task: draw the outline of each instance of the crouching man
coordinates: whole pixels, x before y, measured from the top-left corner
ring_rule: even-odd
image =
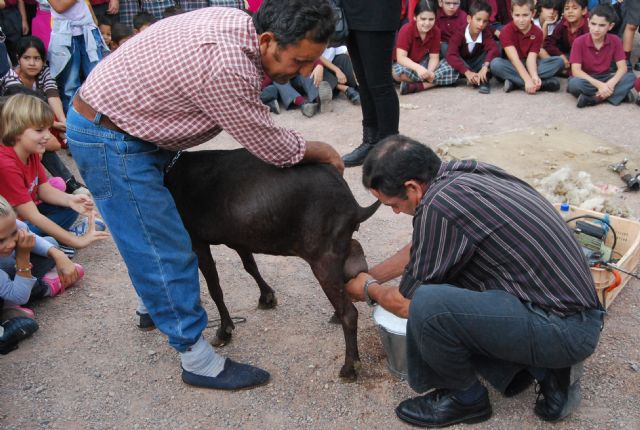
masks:
[[[579,403],[582,362],[594,352],[602,328],[604,311],[599,305],[589,268],[577,243],[562,219],[548,201],[526,183],[493,166],[475,161],[443,162],[427,147],[404,136],[391,136],[376,146],[367,157],[363,167],[363,183],[373,195],[396,212],[412,215],[414,229],[412,243],[384,262],[350,280],[346,287],[353,300],[377,303],[398,316],[407,318],[407,355],[409,384],[417,392],[427,394],[401,402],[395,410],[399,418],[413,424],[429,427],[440,427],[463,422],[479,422],[489,418],[492,411],[486,388],[478,381],[480,375],[508,397],[522,392],[535,380],[540,385],[540,394],[533,411],[544,421],[560,420],[572,412]],[[401,275],[400,287],[381,285]]]

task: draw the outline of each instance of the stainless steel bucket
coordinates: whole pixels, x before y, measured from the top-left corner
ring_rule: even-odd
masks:
[[[390,313],[380,306],[376,306],[373,313],[374,321],[377,325],[381,340],[386,352],[388,368],[394,375],[407,379],[406,343],[406,324],[407,320],[398,317]]]

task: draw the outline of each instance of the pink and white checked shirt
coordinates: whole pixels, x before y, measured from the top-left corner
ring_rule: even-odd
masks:
[[[159,21],[148,29],[132,38],[96,66],[80,90],[81,98],[96,110],[108,116],[118,127],[135,137],[155,144],[165,149],[178,150],[189,148],[207,141],[224,130],[260,159],[278,166],[288,166],[298,163],[304,155],[305,141],[298,132],[275,126],[268,109],[259,99],[263,74],[257,34],[251,19],[244,11],[228,8],[206,8]]]

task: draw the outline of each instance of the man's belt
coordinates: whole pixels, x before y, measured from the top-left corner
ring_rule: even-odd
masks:
[[[76,111],[85,118],[93,123],[98,112],[94,109],[88,104],[78,95],[76,95],[73,100],[73,106]],[[102,113],[98,124],[113,131],[124,133],[124,131],[111,121],[109,117],[103,114]]]

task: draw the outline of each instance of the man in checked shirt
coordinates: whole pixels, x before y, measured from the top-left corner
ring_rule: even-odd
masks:
[[[379,143],[369,154],[363,165],[363,183],[373,195],[395,212],[413,215],[413,242],[391,258],[352,279],[345,287],[353,299],[379,305],[402,318],[407,318],[407,358],[409,383],[415,391],[428,394],[401,402],[395,410],[398,417],[413,424],[429,427],[442,427],[463,422],[477,422],[487,420],[492,412],[486,388],[478,380],[477,373],[509,398],[523,391],[536,379],[540,388],[534,411],[542,420],[553,421],[564,418],[576,408],[580,399],[580,378],[583,360],[592,354],[598,341],[604,313],[599,304],[590,270],[580,248],[562,219],[550,203],[526,183],[494,166],[470,160],[443,163],[430,148],[403,136],[392,136]],[[402,275],[399,287],[380,285]]]
[[[157,327],[168,336],[169,343],[180,353],[184,383],[207,388],[232,389],[252,387],[266,383],[270,374],[256,367],[235,362],[218,355],[202,335],[208,319],[201,305],[197,260],[170,193],[163,185],[164,168],[170,160],[169,150],[182,150],[204,143],[224,130],[256,156],[264,161],[283,168],[300,163],[329,163],[342,172],[344,168],[339,155],[329,144],[305,140],[298,132],[274,125],[267,106],[260,102],[261,82],[265,73],[277,82],[286,82],[298,73],[308,75],[316,59],[322,54],[334,29],[334,18],[327,0],[266,0],[253,18],[242,11],[230,8],[207,8],[158,22],[122,46],[97,66],[75,97],[67,118],[67,137],[76,162],[127,266],[134,287]]]

